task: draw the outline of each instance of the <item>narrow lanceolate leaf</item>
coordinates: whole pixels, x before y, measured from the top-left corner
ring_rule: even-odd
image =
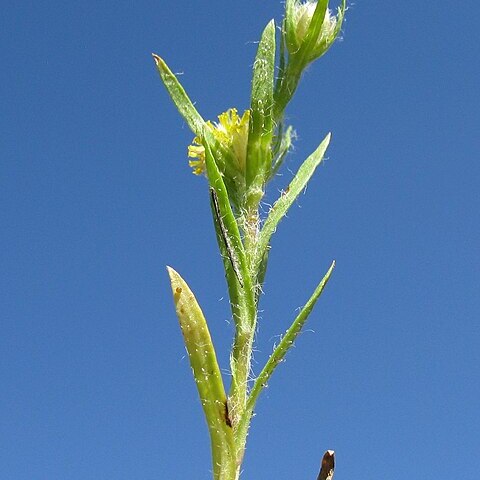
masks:
[[[223,262],[230,300],[230,304],[232,309],[232,314],[236,324],[241,317],[240,308],[240,297],[242,294],[242,287],[235,271],[227,249],[227,244],[224,238],[222,229],[217,218],[217,209],[214,203],[214,197],[211,189],[210,202],[217,241]]]
[[[217,194],[214,188],[210,186],[211,200],[215,223],[220,240],[222,244],[221,252],[224,252],[230,262],[230,265],[237,280],[241,287],[243,288],[243,282],[236,250],[231,242],[229,233],[224,221],[223,222],[223,217],[220,211],[220,207]],[[229,268],[227,274],[230,270]]]
[[[299,46],[296,36],[296,28],[294,11],[295,7],[295,0],[286,0],[285,7],[285,12],[284,35],[286,38],[287,45],[289,50],[293,52],[297,50]]]
[[[205,122],[194,106],[187,94],[175,75],[172,72],[162,58],[155,54],[152,54],[161,78],[168,92],[179,112],[195,135],[202,137],[205,125]]]
[[[278,171],[291,147],[292,143],[292,138],[293,130],[292,126],[288,126],[284,133],[282,131],[281,139],[277,148],[276,147],[277,153],[276,151],[274,162],[271,170],[270,177],[273,177]]]
[[[248,270],[244,248],[241,238],[239,229],[229,201],[227,190],[220,172],[214,158],[209,144],[205,144],[205,159],[208,179],[211,187],[214,192],[214,215],[220,224],[221,233],[228,248],[226,247],[227,253],[232,261],[232,266],[238,282],[238,294],[253,310],[254,306],[252,282]]]
[[[220,370],[211,338],[204,315],[194,295],[186,283],[177,272],[170,267],[167,268],[170,278],[176,311],[184,339],[190,362],[210,433],[213,456],[214,475],[216,479],[220,477],[219,465],[224,465],[234,464],[234,451],[233,434],[229,417],[227,399]]]
[[[286,190],[275,203],[270,211],[260,234],[256,254],[256,259],[255,264],[258,266],[267,251],[270,239],[280,221],[286,214],[288,210],[298,196],[304,189],[318,166],[322,161],[326,150],[330,141],[331,136],[329,133],[316,150],[304,162]]]
[[[328,0],[319,0],[311,20],[303,43],[298,53],[302,64],[306,65],[310,59],[309,57],[311,52],[315,51],[315,45],[319,36],[325,17],[328,6]]]
[[[268,382],[273,372],[277,366],[283,359],[288,351],[292,346],[296,338],[302,329],[306,321],[330,278],[336,263],[333,261],[330,267],[310,298],[304,306],[273,352],[254,384],[247,403],[247,410],[253,411],[254,406],[259,394]]]
[[[247,188],[253,185],[255,190],[262,187],[270,171],[271,165],[271,144],[273,132],[272,112],[275,68],[275,24],[273,19],[268,24],[263,33],[260,41],[254,65],[251,98],[251,111],[249,136],[247,150],[247,170],[246,174]]]
[[[321,44],[315,46],[313,40],[311,43],[312,50],[308,50],[311,54],[306,53],[306,63],[310,62],[318,58],[326,53],[333,44],[335,40],[338,36],[341,30],[344,18],[346,7],[346,0],[342,0],[342,4],[338,7],[335,27],[333,31],[330,35],[326,36],[322,39]],[[328,1],[327,6],[328,8]],[[318,33],[317,36],[318,39]]]
[[[287,60],[287,48],[285,36],[286,21],[285,18],[282,24],[282,34],[280,39],[279,52],[279,61],[277,79],[275,85],[274,90],[275,92],[276,87],[280,82],[284,74],[286,66]]]

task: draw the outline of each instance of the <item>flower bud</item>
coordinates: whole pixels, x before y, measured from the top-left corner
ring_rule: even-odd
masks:
[[[298,52],[302,51],[302,55],[308,63],[324,54],[329,48],[339,33],[343,19],[345,8],[345,1],[338,9],[338,14],[334,15],[328,7],[328,0],[299,2],[298,0],[288,0],[286,7],[286,26],[285,30],[286,42],[290,55],[295,56]]]

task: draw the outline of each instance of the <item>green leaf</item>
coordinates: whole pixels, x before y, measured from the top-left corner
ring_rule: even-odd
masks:
[[[263,185],[269,174],[271,166],[271,144],[273,133],[272,111],[275,69],[275,24],[273,20],[268,23],[262,35],[258,48],[253,70],[253,75],[251,99],[251,113],[247,151],[247,164],[246,175],[247,189],[253,186],[254,197],[261,195]]]
[[[239,319],[241,315],[239,308],[239,299],[241,295],[241,290],[242,286],[239,281],[229,254],[227,247],[227,243],[224,238],[224,233],[222,228],[218,219],[217,207],[215,205],[214,197],[211,191],[210,202],[217,241],[224,266],[226,280],[229,293],[230,303],[232,310],[232,314],[236,324],[238,323],[237,319]]]
[[[286,214],[288,210],[298,196],[304,189],[317,167],[322,161],[326,150],[330,142],[331,134],[328,134],[313,154],[308,157],[301,166],[293,179],[287,189],[274,204],[268,215],[268,216],[260,233],[256,252],[254,265],[258,266],[265,254],[268,248],[270,239],[280,221]]]
[[[236,250],[232,242],[227,228],[222,216],[217,193],[213,187],[210,187],[212,211],[213,212],[216,228],[217,236],[221,244],[220,251],[224,253],[229,260],[230,266],[238,282],[243,289],[244,284],[243,283],[242,274]],[[230,273],[230,268],[226,269],[227,275]],[[233,278],[229,279],[233,281]]]
[[[230,204],[227,190],[221,174],[216,164],[208,142],[205,147],[207,175],[213,192],[212,199],[212,211],[217,229],[217,238],[219,243],[223,243],[222,253],[226,254],[229,260],[230,267],[225,269],[229,290],[235,293],[234,299],[238,299],[238,304],[232,305],[235,324],[239,328],[246,328],[245,324],[241,327],[238,325],[242,320],[255,318],[255,307],[254,290],[251,277],[248,269],[245,251],[238,225]],[[236,308],[241,309],[244,314],[236,315]],[[245,315],[248,310],[249,314]]]
[[[319,0],[311,20],[304,40],[298,52],[299,60],[304,68],[308,62],[311,61],[311,53],[315,51],[315,47],[323,25],[329,2],[328,0]]]
[[[335,28],[331,35],[323,39],[320,45],[317,44],[318,40],[324,21],[324,17],[320,18],[320,14],[324,16],[328,7],[328,0],[323,11],[323,6],[317,18],[315,18],[316,10],[311,23],[312,37],[307,37],[305,44],[308,42],[308,46],[304,44],[300,52],[304,62],[307,64],[312,61],[319,58],[325,54],[333,44],[340,32],[342,26],[346,8],[346,0],[342,0],[342,4],[338,7],[337,14],[337,19]]]
[[[215,351],[204,315],[195,297],[187,284],[173,268],[167,267],[170,278],[176,311],[180,324],[193,373],[210,433],[213,458],[214,478],[218,480],[222,478],[235,478],[224,476],[226,468],[235,473],[235,452],[232,427],[229,417],[227,399],[219,366],[217,360]]]
[[[296,338],[300,332],[332,274],[335,265],[334,261],[310,298],[294,321],[270,357],[262,371],[256,380],[251,391],[235,432],[235,437],[238,445],[246,441],[249,425],[258,396],[267,384],[276,367],[283,359],[288,351],[292,346]]]
[[[247,404],[247,410],[253,411],[254,406],[259,394],[268,382],[274,370],[283,359],[288,351],[292,346],[296,338],[302,329],[306,321],[330,278],[335,266],[335,261],[334,261],[308,301],[304,306],[270,357],[262,371],[256,380],[250,394]]]
[[[245,252],[237,222],[230,204],[227,188],[213,156],[210,146],[207,142],[205,146],[207,175],[211,190],[210,201],[218,245],[223,260],[233,318],[236,326],[240,329],[239,322],[243,319],[242,311],[244,306],[249,304],[245,286],[251,286],[251,281],[247,272]]]
[[[214,212],[218,222],[222,222],[222,235],[225,235],[225,241],[230,247],[231,253],[234,258],[233,262],[239,267],[237,272],[242,277],[237,281],[246,290],[251,288],[251,282],[248,271],[244,249],[240,234],[239,228],[231,207],[227,190],[222,176],[214,159],[210,145],[206,142],[205,149],[205,155],[207,174],[209,181],[211,187],[215,193],[216,202],[218,211]]]
[[[289,51],[296,51],[299,46],[296,36],[296,25],[294,19],[295,0],[286,0],[285,7],[285,17],[284,30],[283,34],[288,47]]]
[[[172,72],[162,58],[155,54],[152,54],[161,78],[168,92],[179,112],[195,135],[202,137],[205,125],[205,121],[198,112],[175,75]]]
[[[195,135],[201,139],[209,143],[212,148],[217,154],[217,159],[229,177],[233,177],[234,170],[229,169],[229,155],[231,155],[220,143],[216,141],[214,136],[204,120],[198,112],[175,75],[171,71],[162,58],[155,54],[152,54],[161,78],[168,92],[179,112]],[[236,189],[231,181],[229,186],[232,191]]]
[[[275,156],[275,159],[273,163],[271,172],[270,177],[272,177],[276,174],[283,163],[287,154],[290,149],[292,144],[292,140],[293,130],[292,126],[289,126],[281,136],[281,140],[278,146],[278,151]]]
[[[282,26],[282,31],[281,29],[282,34],[280,38],[279,54],[278,77],[275,84],[278,84],[281,80],[281,78],[284,74],[286,66],[287,60],[287,49],[285,36],[286,20],[284,19]]]
[[[230,205],[226,188],[211,151],[210,146],[206,143],[206,168],[211,188],[215,193],[211,198],[216,227],[217,237],[224,260],[227,281],[229,290],[231,307],[236,329],[230,360],[232,379],[229,397],[234,428],[246,400],[248,376],[250,372],[250,358],[251,346],[255,330],[256,312],[255,291],[248,267],[244,247],[240,235],[237,223]],[[240,272],[240,279],[237,277]]]

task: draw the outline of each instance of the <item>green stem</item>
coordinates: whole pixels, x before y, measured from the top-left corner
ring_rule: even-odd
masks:
[[[333,262],[325,275],[318,285],[314,292],[283,337],[281,341],[270,357],[262,371],[256,380],[248,398],[244,412],[234,432],[234,439],[238,453],[240,445],[245,446],[248,430],[255,405],[259,395],[268,382],[278,364],[280,364],[288,351],[292,346],[295,340],[302,328],[329,280],[335,266],[335,262]]]
[[[229,400],[232,410],[232,422],[234,431],[237,465],[240,466],[243,459],[246,437],[240,432],[236,434],[240,420],[244,417],[248,395],[248,385],[251,369],[251,360],[257,317],[257,308],[255,291],[256,287],[256,279],[253,273],[253,262],[258,240],[258,210],[254,209],[244,215],[241,224],[244,236],[244,245],[247,268],[249,278],[250,291],[244,291],[245,297],[238,307],[240,315],[236,330],[231,359],[232,382]]]
[[[277,88],[274,94],[274,103],[273,118],[274,124],[280,123],[287,105],[292,98],[298,86],[302,72],[302,67],[295,59],[295,57],[291,57],[291,59],[288,63],[277,86]]]

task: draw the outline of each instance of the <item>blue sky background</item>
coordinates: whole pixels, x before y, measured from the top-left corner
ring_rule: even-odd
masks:
[[[212,119],[231,106],[248,108],[251,68],[259,35],[270,18],[281,19],[283,6],[279,1],[141,1],[133,2],[3,2],[0,24],[1,82],[0,245],[0,478],[8,480],[100,480],[209,479],[211,465],[207,433],[175,315],[164,265],[171,264],[189,283],[207,314],[222,366],[227,367],[232,330],[221,261],[216,249],[205,180],[191,175],[185,152],[192,136],[170,102],[157,75],[150,52],[161,54],[176,72],[204,117]],[[295,149],[266,199],[271,201],[328,131],[334,132],[328,158],[274,237],[258,336],[255,371],[259,371],[273,347],[330,263],[336,258],[337,268],[305,331],[261,398],[251,431],[242,479],[314,479],[324,449],[337,450],[337,480],[478,478],[480,467],[480,361],[479,86],[480,67],[478,57],[480,9],[479,3],[358,1],[350,6],[342,40],[307,72],[287,115],[299,134]]]

